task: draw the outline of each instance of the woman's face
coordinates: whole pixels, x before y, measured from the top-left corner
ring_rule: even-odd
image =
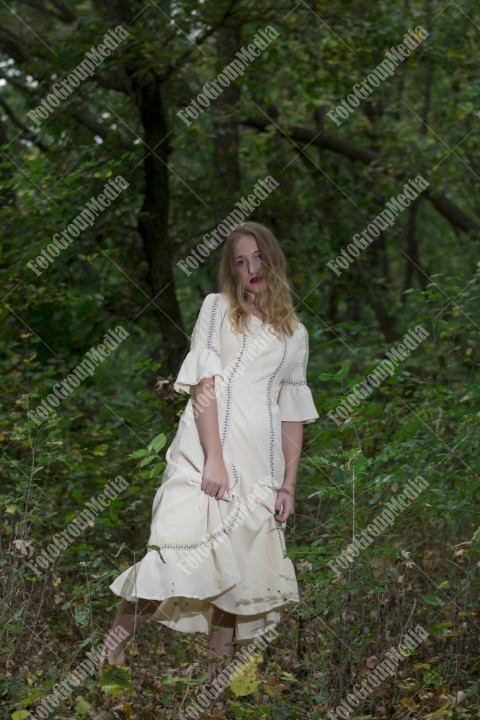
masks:
[[[262,261],[255,237],[249,234],[239,236],[234,245],[234,254],[238,277],[247,295],[248,300],[254,302],[255,296],[259,291],[259,286],[262,282]]]

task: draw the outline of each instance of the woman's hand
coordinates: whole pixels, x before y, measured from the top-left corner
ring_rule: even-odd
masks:
[[[201,488],[206,494],[220,501],[230,490],[228,476],[222,456],[214,456],[211,458],[207,457],[204,464],[202,479]]]
[[[274,510],[275,508],[275,520],[278,522],[285,522],[288,518],[294,511],[294,498],[290,491],[279,489],[275,503]]]

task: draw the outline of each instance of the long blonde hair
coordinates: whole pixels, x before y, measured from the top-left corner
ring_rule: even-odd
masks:
[[[226,295],[230,306],[230,319],[235,332],[241,332],[241,320],[249,326],[250,314],[246,307],[246,294],[239,279],[235,256],[235,241],[243,235],[252,235],[256,240],[262,261],[261,270],[262,282],[255,300],[255,305],[269,320],[275,332],[279,335],[282,331],[290,337],[298,327],[300,322],[293,308],[290,287],[287,280],[285,256],[275,235],[265,226],[255,222],[245,222],[232,230],[224,242],[218,277],[220,291]]]

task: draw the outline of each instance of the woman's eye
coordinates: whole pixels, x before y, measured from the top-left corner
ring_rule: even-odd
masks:
[[[241,260],[237,261],[237,266],[241,267],[240,266],[247,261],[244,260]],[[257,254],[259,255],[255,255],[255,259],[257,260],[261,260],[261,255]]]

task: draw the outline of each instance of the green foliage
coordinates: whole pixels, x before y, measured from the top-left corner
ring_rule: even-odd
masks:
[[[472,718],[478,715],[479,532],[479,382],[478,378],[480,269],[478,262],[478,36],[476,4],[315,2],[277,6],[262,2],[99,3],[12,3],[3,9],[0,45],[6,81],[2,86],[1,225],[2,326],[0,440],[2,444],[2,603],[0,611],[2,716],[22,720],[102,639],[118,601],[107,586],[146,547],[153,495],[162,480],[165,451],[173,439],[184,400],[171,389],[172,350],[161,335],[158,321],[171,286],[181,304],[187,339],[203,295],[211,290],[219,256],[215,253],[189,278],[176,266],[218,222],[219,137],[233,117],[239,120],[240,195],[249,193],[257,179],[271,173],[281,185],[253,217],[275,228],[285,252],[296,310],[311,336],[308,378],[321,418],[306,428],[294,516],[288,520],[287,555],[295,562],[302,602],[282,620],[282,639],[224,697],[225,706],[209,706],[206,717],[322,719],[400,642],[404,631],[420,623],[430,635],[356,711],[354,717]],[[121,719],[177,718],[205,681],[206,639],[191,641],[162,627],[147,628],[129,649],[132,668],[107,668],[99,680],[93,675],[60,704],[55,719],[95,717],[98,709],[111,707]],[[152,301],[152,269],[138,226],[146,193],[145,158],[159,148],[145,148],[144,108],[138,105],[138,87],[159,81],[167,131],[170,205],[164,219],[169,238],[173,278]],[[279,30],[279,37],[235,82],[239,97],[228,106],[215,102],[188,128],[177,115],[223,67],[217,35],[224,26],[237,28],[243,46],[267,23]],[[84,57],[86,52],[120,19],[130,32],[129,39],[37,129],[26,116]],[[327,266],[401,189],[406,179],[421,174],[432,184],[412,215],[408,210],[337,277]],[[337,129],[326,115],[419,23],[431,34]],[[410,329],[420,323],[428,330],[428,338],[338,426],[327,416]],[[127,328],[129,337],[39,425],[28,415],[117,324]],[[39,275],[29,266],[102,188],[120,174],[130,186]],[[112,478],[122,475],[129,484],[41,573],[32,564]],[[383,533],[334,572],[332,564],[418,475],[429,484]],[[369,164],[351,157],[351,148],[376,154]],[[233,208],[239,196],[224,187],[224,198]]]

